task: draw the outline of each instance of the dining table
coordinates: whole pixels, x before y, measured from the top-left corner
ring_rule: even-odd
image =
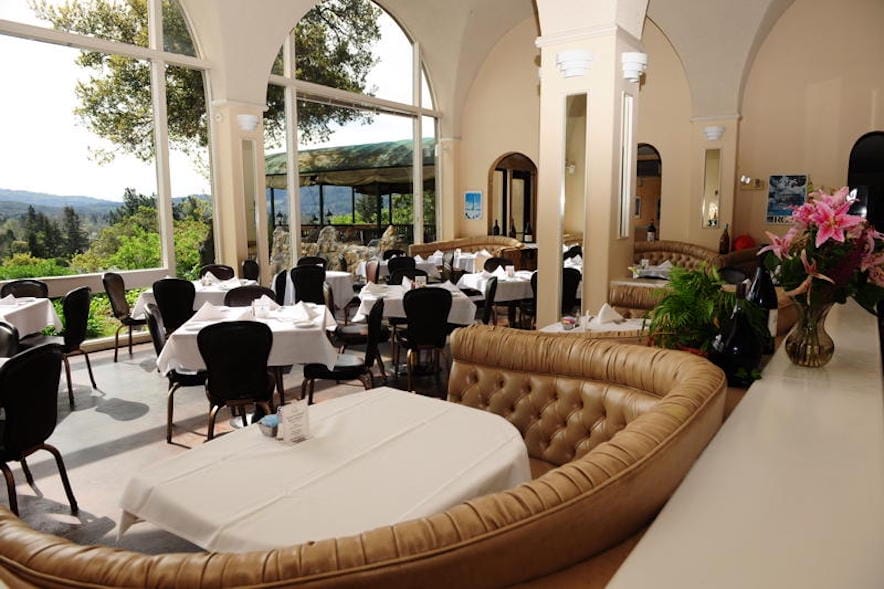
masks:
[[[207,282],[199,280],[192,281],[195,287],[195,297],[193,309],[198,310],[206,301],[217,306],[223,305],[227,292],[237,287],[258,284],[253,280],[232,278],[228,280]],[[138,317],[143,316],[148,303],[156,303],[152,288],[148,288],[140,293],[132,310],[132,317]]]
[[[511,276],[507,276],[505,272],[483,272],[463,274],[457,282],[457,287],[474,289],[484,293],[488,280],[495,275],[498,279],[495,303],[501,303],[519,301],[533,298],[533,293],[530,282],[532,271],[522,270],[516,272]]]
[[[360,321],[367,317],[375,301],[379,298],[384,298],[384,317],[406,318],[403,300],[408,288],[402,285],[392,285],[368,283],[360,292],[358,296],[360,303],[356,314],[353,318],[354,321]],[[429,284],[420,288],[443,288],[452,293],[452,304],[448,318],[448,324],[467,325],[475,322],[476,304],[451,282],[447,281],[443,283]]]
[[[38,333],[50,325],[60,331],[63,325],[50,299],[39,297],[24,297],[10,298],[0,299],[0,319],[14,326],[21,336],[33,333]]]
[[[325,281],[331,288],[337,310],[342,308],[354,297],[354,277],[352,273],[345,271],[340,271],[326,270]],[[286,272],[286,285],[284,299],[284,305],[291,305],[295,303],[295,289],[291,277],[291,272]]]
[[[438,266],[441,265],[434,260],[421,260],[415,259],[415,268],[427,272],[428,277],[437,279],[440,275]],[[379,261],[378,272],[378,279],[384,279],[389,276],[388,260]],[[355,273],[362,281],[367,280],[366,269],[366,261],[360,261],[356,268]]]
[[[210,551],[241,552],[278,548],[340,536],[351,535],[440,512],[475,497],[511,488],[531,479],[527,450],[519,430],[498,414],[383,386],[325,401],[307,407],[309,427],[307,440],[293,444],[264,435],[257,424],[228,433],[183,453],[141,468],[129,481],[120,500],[122,511],[118,535],[142,519]]]
[[[222,321],[246,320],[263,322],[269,326],[273,335],[273,343],[267,365],[273,367],[313,363],[325,364],[330,370],[334,365],[337,355],[337,351],[326,336],[325,331],[336,329],[337,322],[325,306],[302,302],[292,306],[285,306],[267,310],[265,317],[255,317],[255,309],[251,307],[208,306],[210,313],[203,313],[203,308],[170,335],[157,359],[157,367],[164,375],[171,370],[184,371],[205,370],[205,364],[198,348],[197,337],[200,330],[208,325]]]

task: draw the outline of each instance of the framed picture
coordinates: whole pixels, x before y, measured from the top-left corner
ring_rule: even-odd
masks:
[[[790,224],[792,211],[805,203],[807,196],[807,183],[808,175],[770,175],[769,180],[768,200],[766,212],[766,224]]]
[[[464,210],[465,218],[469,220],[476,220],[482,217],[482,191],[466,191],[464,194]]]

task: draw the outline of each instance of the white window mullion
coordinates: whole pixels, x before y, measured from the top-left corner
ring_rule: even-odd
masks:
[[[293,267],[300,255],[301,247],[301,216],[300,193],[300,181],[298,155],[298,133],[297,92],[295,86],[286,83],[284,97],[285,102],[287,161],[287,187],[289,210],[289,225],[291,258],[290,263]],[[284,73],[286,78],[293,78],[296,67],[295,42],[295,33],[293,29],[285,40],[283,47]]]
[[[413,117],[413,189],[412,193],[413,219],[413,243],[418,244],[423,243],[423,223],[424,219],[423,202],[423,164],[422,141],[422,118],[419,114]],[[418,43],[413,42],[412,71],[412,103],[417,106],[419,111],[421,107],[421,62],[420,47]]]

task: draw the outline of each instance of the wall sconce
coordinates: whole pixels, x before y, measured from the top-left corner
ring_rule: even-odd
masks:
[[[642,74],[647,70],[648,57],[646,53],[638,52],[624,52],[621,56],[623,75],[626,80],[630,82],[638,83]]]
[[[716,141],[720,139],[723,135],[725,131],[725,126],[706,126],[703,130],[707,140],[712,141]]]
[[[558,52],[556,56],[556,63],[560,71],[565,78],[580,76],[584,75],[589,70],[593,57],[590,51],[583,49],[572,49]]]
[[[253,114],[237,114],[236,118],[239,128],[243,131],[249,132],[253,131],[257,128],[258,122],[258,116]]]
[[[759,178],[755,178],[745,175],[741,175],[739,179],[740,186],[741,190],[765,190],[765,181]]]
[[[565,166],[565,171],[569,174],[575,174],[576,172],[576,164],[572,161],[566,161]]]

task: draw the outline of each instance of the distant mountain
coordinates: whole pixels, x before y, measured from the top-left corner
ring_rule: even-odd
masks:
[[[29,206],[51,218],[61,217],[63,213],[63,208],[67,206],[73,207],[81,217],[94,216],[101,217],[121,206],[121,202],[86,196],[66,196],[44,193],[0,188],[0,218],[14,217],[25,215]],[[193,195],[202,200],[212,200],[208,194]],[[172,202],[180,202],[188,197],[174,197]]]

